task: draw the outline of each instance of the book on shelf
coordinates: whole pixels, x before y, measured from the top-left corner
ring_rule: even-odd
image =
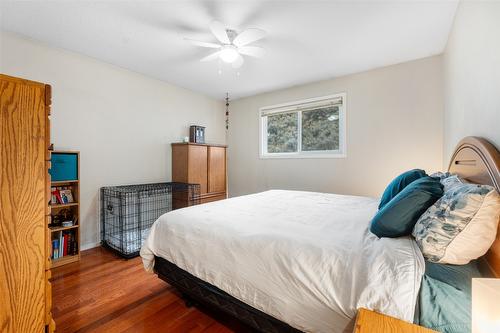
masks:
[[[52,259],[58,259],[67,256],[76,255],[78,252],[76,233],[72,230],[62,231],[56,232],[53,240],[52,241]]]
[[[57,259],[59,256],[59,239],[53,239],[52,242],[52,259]]]
[[[59,252],[58,250],[59,257],[57,258],[60,258],[64,256],[64,242],[63,233],[61,230],[58,234],[59,236]]]
[[[58,186],[56,187],[52,187],[51,190],[51,204],[55,205],[60,204],[74,203],[73,190],[71,186]]]
[[[56,187],[51,187],[51,204],[57,204],[58,200],[57,198],[57,194]]]

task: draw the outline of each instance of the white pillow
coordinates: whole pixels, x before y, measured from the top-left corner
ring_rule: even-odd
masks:
[[[464,183],[455,175],[441,180],[444,187],[444,195],[419,218],[413,230],[413,234],[425,258],[432,262],[462,265],[480,257],[486,253],[493,243],[495,239],[500,216],[500,196],[495,189],[490,186]]]

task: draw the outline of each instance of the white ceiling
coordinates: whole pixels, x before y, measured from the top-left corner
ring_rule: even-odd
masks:
[[[438,54],[444,50],[457,5],[455,1],[303,1],[99,1],[95,2],[83,1],[18,1],[2,2],[2,28],[45,42],[53,46],[74,51],[199,92],[222,99],[227,91],[235,98],[394,64]],[[226,65],[221,65],[216,62],[200,63],[198,59],[214,51],[196,47],[184,41],[183,37],[209,41],[216,41],[207,28],[214,18],[237,30],[255,26],[268,31],[268,37],[254,44],[265,47],[267,54],[263,59],[248,58],[239,72]],[[218,74],[220,65],[223,72]]]

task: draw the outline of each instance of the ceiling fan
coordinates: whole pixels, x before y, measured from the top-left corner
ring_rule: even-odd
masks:
[[[220,43],[214,43],[194,40],[187,38],[184,39],[195,45],[208,48],[217,49],[217,51],[201,59],[202,62],[215,60],[219,58],[224,62],[231,64],[233,68],[238,68],[242,66],[244,62],[243,55],[259,58],[263,57],[266,51],[261,47],[247,45],[265,37],[266,33],[264,30],[253,28],[248,28],[240,33],[238,33],[234,30],[226,28],[221,22],[214,21],[209,25],[210,30],[219,42]]]

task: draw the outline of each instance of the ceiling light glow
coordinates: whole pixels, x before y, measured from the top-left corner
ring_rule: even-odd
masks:
[[[231,63],[235,61],[238,57],[239,54],[235,46],[231,45],[225,45],[227,46],[223,46],[219,54],[220,59],[225,62],[227,63]]]

